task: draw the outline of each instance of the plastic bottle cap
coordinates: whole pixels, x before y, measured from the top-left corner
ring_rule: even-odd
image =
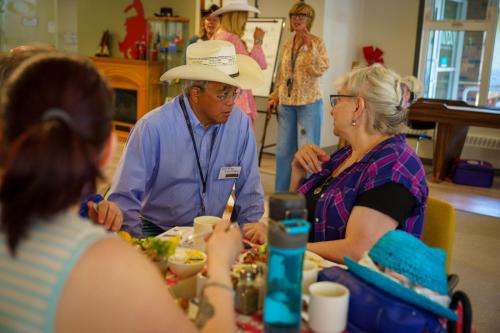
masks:
[[[306,204],[305,199],[303,195],[299,193],[285,192],[278,192],[271,195],[269,201],[269,216],[272,220],[277,221],[294,218],[305,218],[306,208]]]

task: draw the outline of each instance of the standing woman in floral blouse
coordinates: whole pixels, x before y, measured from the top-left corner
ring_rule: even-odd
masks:
[[[276,86],[268,101],[268,112],[272,112],[277,106],[279,115],[278,138],[276,156],[276,178],[275,191],[288,191],[290,183],[291,163],[299,146],[307,143],[320,144],[320,138],[323,109],[320,86],[320,77],[329,67],[329,61],[323,40],[310,32],[315,15],[314,9],[309,5],[298,1],[289,11],[290,25],[290,30],[295,32],[294,36],[285,42],[281,52],[280,67],[280,72],[276,81]]]
[[[230,42],[234,45],[237,54],[242,54],[252,57],[259,65],[263,70],[267,68],[267,64],[262,47],[263,40],[265,32],[257,26],[253,35],[254,39],[253,48],[249,51],[246,44],[242,39],[248,18],[249,12],[260,14],[259,10],[253,6],[247,4],[247,0],[226,0],[223,7],[211,14],[211,16],[216,16],[220,15],[220,23],[219,28],[212,38],[216,40],[224,40]],[[253,95],[251,90],[242,90],[240,95],[236,100],[235,104],[241,108],[243,112],[249,116],[254,128],[254,123],[257,116],[257,111]]]

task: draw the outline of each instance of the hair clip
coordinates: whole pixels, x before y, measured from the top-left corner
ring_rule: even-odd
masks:
[[[51,108],[43,114],[42,119],[42,121],[58,120],[64,123],[70,127],[73,127],[73,123],[72,119],[68,113],[58,108]]]

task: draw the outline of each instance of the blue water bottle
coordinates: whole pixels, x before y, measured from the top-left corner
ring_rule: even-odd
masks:
[[[300,332],[302,287],[302,273],[303,261],[310,225],[305,219],[307,212],[305,208],[305,199],[301,194],[293,193],[276,193],[271,196],[269,201],[270,217],[268,232],[268,267],[266,293],[264,304],[264,332],[272,333],[283,332]]]

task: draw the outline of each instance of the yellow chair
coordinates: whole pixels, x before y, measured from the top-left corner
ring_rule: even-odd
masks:
[[[422,239],[429,246],[443,249],[447,253],[446,266],[447,273],[450,273],[452,252],[455,235],[455,209],[451,204],[429,196],[428,200]]]

